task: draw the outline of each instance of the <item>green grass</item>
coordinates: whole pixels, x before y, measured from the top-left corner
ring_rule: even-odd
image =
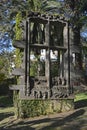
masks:
[[[10,113],[14,112],[14,107],[7,107],[3,108],[0,108],[0,113]]]
[[[83,92],[85,93],[80,93],[75,95],[75,97],[74,101],[76,102],[82,100],[86,100],[87,98],[87,92]]]
[[[0,96],[0,115],[2,113],[6,114],[4,113],[12,113],[14,110],[12,98],[11,98],[8,96]]]
[[[9,122],[9,118],[13,117],[14,115],[14,110],[15,110],[13,106],[13,102],[11,97],[7,96],[0,96],[0,126],[5,126],[3,125]]]

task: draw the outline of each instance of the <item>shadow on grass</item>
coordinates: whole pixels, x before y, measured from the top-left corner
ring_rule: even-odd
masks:
[[[70,128],[69,130],[75,130],[75,128],[74,125],[72,125],[70,126],[70,123],[76,120],[76,119],[85,113],[85,110],[82,109],[75,112],[74,113],[69,115],[69,116],[67,116],[59,120],[58,118],[53,119],[55,120],[50,126],[44,127],[41,130],[50,130],[50,129],[53,130],[54,129],[55,130],[56,128],[59,128],[59,130],[66,130],[64,127],[64,125],[69,124],[67,126],[69,126]],[[80,130],[80,128],[81,128],[82,124],[79,124],[79,129],[76,129],[76,130]],[[72,128],[74,128],[72,129]],[[67,127],[68,128],[68,127]],[[68,129],[67,130],[68,130]]]
[[[7,128],[5,124],[4,127],[1,127],[0,130],[38,130],[36,129],[43,130],[56,130],[54,129],[59,128],[59,130],[65,130],[63,126],[66,124],[69,124],[67,128],[67,130],[75,130],[75,128],[74,125],[71,125],[70,127],[70,123],[76,120],[85,113],[85,110],[84,109],[78,110],[72,114],[68,115],[69,116],[60,117],[50,118],[38,119],[38,118],[35,120],[29,121],[29,119],[27,120],[23,120],[16,123],[11,124],[13,123],[11,123]],[[77,128],[76,130],[81,130],[80,129],[83,123],[79,122],[78,123],[76,127]],[[48,125],[45,124],[47,123]]]
[[[87,107],[87,99],[83,99],[85,100],[80,100],[75,102],[75,109],[86,107]]]
[[[27,125],[28,126],[20,125],[22,126],[16,126],[10,127],[4,126],[3,128],[1,127],[0,126],[0,130],[36,130],[36,129],[31,127]]]
[[[0,121],[5,120],[3,119],[7,118],[11,116],[14,116],[14,113],[0,113]]]

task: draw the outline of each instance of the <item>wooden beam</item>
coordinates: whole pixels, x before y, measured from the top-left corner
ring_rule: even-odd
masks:
[[[45,17],[39,16],[41,15],[35,16],[34,15],[27,18],[27,19],[31,21],[32,22],[37,22],[43,24],[47,24],[47,23],[49,20],[51,24],[55,24],[53,23],[58,24],[60,21],[60,23],[65,24],[67,23],[67,20],[64,19],[64,17],[54,17],[48,16],[46,15]]]
[[[13,46],[20,49],[24,49],[25,47],[26,41],[20,40],[16,40],[13,42]]]
[[[33,48],[44,49],[48,49],[48,48],[52,50],[62,50],[66,51],[68,49],[66,47],[60,46],[48,46],[46,42],[45,44],[30,44],[30,47]]]

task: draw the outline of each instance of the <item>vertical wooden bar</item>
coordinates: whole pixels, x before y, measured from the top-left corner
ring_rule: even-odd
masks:
[[[62,77],[64,77],[64,66],[65,62],[64,59],[65,61],[64,56],[64,50],[62,50]],[[64,40],[63,42],[63,47],[64,45]],[[62,31],[64,31],[64,28],[62,28],[63,30]],[[64,32],[62,32],[62,33],[63,33]],[[64,35],[63,34],[63,36],[64,36]]]
[[[61,70],[60,65],[61,67],[60,62],[60,50],[58,50],[58,54],[57,58],[58,64],[58,77],[60,77]],[[57,34],[57,42],[59,39],[60,33],[59,35],[60,26],[61,26],[59,22],[56,26],[57,26],[58,33]],[[60,46],[61,43],[59,41],[58,45]]]
[[[64,76],[68,82],[68,42],[69,42],[68,39],[68,24],[66,23],[65,27],[64,25],[63,34],[63,39],[64,47],[66,47],[67,49],[65,53],[64,54]]]
[[[28,46],[27,50],[28,48],[27,55],[28,55],[27,58],[28,59],[27,62],[27,96],[31,95],[30,94],[30,20],[28,20]]]
[[[64,77],[64,51],[62,51],[62,77]]]
[[[25,96],[27,93],[27,59],[28,47],[28,22],[26,20],[26,39],[25,52]]]
[[[49,66],[51,66],[50,59],[50,24],[49,19],[47,24],[46,25],[45,36],[46,40],[45,38],[46,42],[47,47],[48,45],[48,49],[46,51],[46,56],[45,69],[45,74],[47,78],[47,86],[50,90],[51,85],[50,82],[51,73],[50,72],[51,67]]]
[[[58,61],[58,78],[60,75],[60,51],[58,49],[58,59],[57,57]]]
[[[70,34],[69,23],[68,21],[64,27],[63,34],[64,32],[63,36],[64,42],[64,47],[68,48],[67,49],[67,50],[64,54],[64,77],[65,77],[67,81],[68,89],[67,94],[71,93],[70,92]]]
[[[70,42],[69,29],[69,21],[67,24],[68,30],[67,28],[68,41],[68,81],[69,93],[70,91]]]

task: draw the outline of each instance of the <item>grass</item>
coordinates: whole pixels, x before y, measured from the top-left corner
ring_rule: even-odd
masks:
[[[11,98],[8,96],[0,96],[0,114],[3,113],[9,113],[14,111],[13,108],[14,110],[13,103],[12,98]]]
[[[87,98],[87,92],[83,92],[85,93],[80,93],[75,95],[75,97],[74,101],[76,102],[82,100],[86,100]]]
[[[0,126],[4,126],[4,123],[5,125],[8,121],[9,123],[9,118],[13,116],[14,116],[14,110],[12,98],[8,96],[0,96]]]
[[[14,112],[14,107],[7,107],[3,108],[0,108],[0,113],[10,113]]]

